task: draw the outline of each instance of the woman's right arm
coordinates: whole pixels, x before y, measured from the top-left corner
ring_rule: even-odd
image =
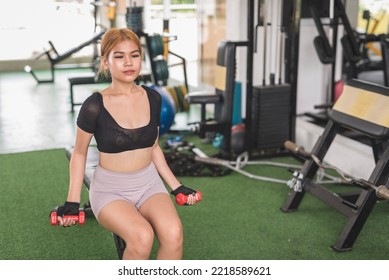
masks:
[[[85,167],[88,149],[93,134],[88,133],[77,127],[75,146],[74,147],[69,166],[69,172],[70,174],[68,195],[65,204],[57,209],[58,219],[59,225],[67,227],[68,226],[73,226],[76,222],[71,218],[63,218],[58,212],[61,207],[68,208],[67,204],[73,205],[72,208],[79,207],[79,205],[81,198],[81,191],[83,183],[83,179],[85,171]],[[70,211],[69,209],[64,211]],[[77,204],[78,206],[73,206]]]
[[[88,149],[93,134],[88,133],[77,127],[75,146],[74,147],[69,166],[69,189],[67,199],[67,201],[72,202],[80,202],[81,196],[81,192],[85,170],[85,167]]]

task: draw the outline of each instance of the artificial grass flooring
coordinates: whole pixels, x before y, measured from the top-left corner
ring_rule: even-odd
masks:
[[[188,186],[202,191],[203,201],[193,207],[177,207],[184,227],[184,259],[193,260],[322,260],[356,260],[389,259],[389,226],[388,203],[382,200],[375,206],[351,251],[339,253],[330,249],[337,239],[346,222],[343,216],[307,193],[297,212],[286,214],[280,210],[290,190],[287,185],[258,181],[233,172],[228,175],[217,177],[180,177],[181,181]],[[86,259],[99,260],[117,260],[116,248],[111,233],[102,228],[93,217],[87,219],[85,225],[66,228],[51,226],[49,222],[49,213],[52,208],[63,203],[66,198],[68,186],[68,162],[64,149],[49,150],[0,155],[0,189],[1,193],[0,214],[0,260],[82,260]],[[292,176],[285,169],[265,166],[246,166],[245,170],[264,176],[288,179]],[[82,202],[88,202],[88,192],[83,187]],[[298,163],[290,158],[277,158],[274,160]],[[157,242],[150,257],[155,258]]]

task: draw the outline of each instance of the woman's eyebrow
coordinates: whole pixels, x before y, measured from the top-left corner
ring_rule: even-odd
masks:
[[[123,54],[127,51],[114,51],[113,54]],[[130,52],[132,54],[136,52],[140,53],[140,51],[139,50],[135,50]]]

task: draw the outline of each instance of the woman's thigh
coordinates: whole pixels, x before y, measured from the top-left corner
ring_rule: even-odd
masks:
[[[182,224],[175,207],[169,195],[167,194],[156,194],[151,197],[140,207],[139,211],[142,216],[149,221],[157,235],[160,240],[166,237],[168,238],[173,236],[177,237],[177,234],[182,235]]]
[[[130,235],[140,231],[144,234],[149,235],[144,237],[153,238],[153,231],[151,226],[149,222],[140,214],[138,210],[133,204],[128,202],[124,200],[116,200],[109,203],[102,208],[99,214],[98,219],[100,224],[109,231],[113,232],[121,237],[126,240]]]

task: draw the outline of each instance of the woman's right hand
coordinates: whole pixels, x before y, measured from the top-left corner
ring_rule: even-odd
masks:
[[[70,202],[66,201],[63,205],[58,207],[56,212],[57,212],[58,225],[65,227],[69,227],[76,224],[76,220],[68,216],[77,216],[79,215],[79,211],[80,203],[76,202]]]
[[[182,185],[175,189],[176,190],[171,191],[171,194],[175,195],[176,199],[176,203],[181,206],[184,205],[192,205],[197,203],[202,200],[202,196],[201,192],[194,190],[183,185]]]

